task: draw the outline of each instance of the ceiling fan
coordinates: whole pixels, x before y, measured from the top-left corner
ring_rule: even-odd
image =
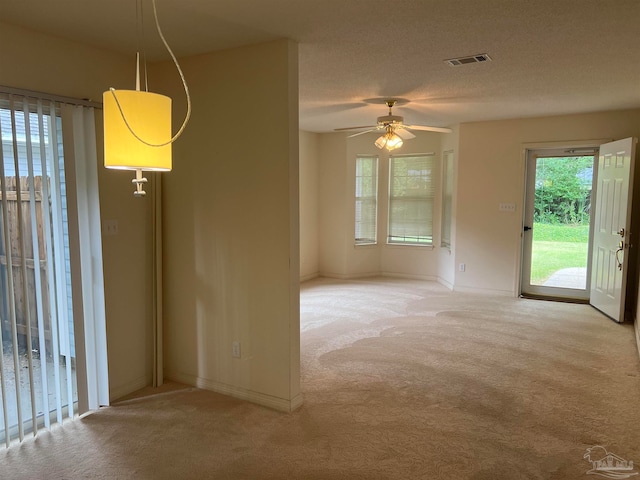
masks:
[[[390,151],[398,148],[402,146],[404,140],[408,140],[416,137],[408,130],[415,130],[430,131],[444,133],[452,133],[451,129],[447,128],[417,125],[406,125],[402,116],[393,115],[392,109],[398,100],[393,99],[384,100],[389,109],[388,115],[377,117],[377,125],[340,128],[333,130],[338,131],[366,130],[347,136],[350,138],[377,130],[384,130],[383,135],[376,140],[375,144],[379,149],[386,148]]]

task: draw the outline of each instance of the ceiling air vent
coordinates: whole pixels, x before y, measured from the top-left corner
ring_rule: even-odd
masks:
[[[443,61],[447,64],[451,66],[457,66],[474,63],[478,63],[482,62],[491,61],[490,55],[486,54],[480,54],[476,55],[451,59]]]

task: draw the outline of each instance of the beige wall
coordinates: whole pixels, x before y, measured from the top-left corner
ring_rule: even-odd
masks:
[[[149,287],[151,268],[150,261],[151,230],[149,201],[133,198],[129,173],[108,171],[102,167],[101,123],[98,123],[99,182],[102,219],[118,220],[119,235],[102,237],[103,248],[109,370],[110,398],[114,399],[151,383],[152,369],[151,292]],[[5,24],[0,24],[0,85],[101,102],[102,92],[111,86],[133,88],[133,59]]]
[[[193,111],[191,122],[183,135],[174,145],[174,170],[163,178],[164,300],[165,377],[251,400],[282,410],[294,409],[300,402],[299,369],[299,274],[298,181],[299,153],[297,69],[297,45],[284,40],[182,59],[181,63],[192,95]],[[173,65],[164,63],[155,67],[151,73],[164,79],[160,90],[174,98],[175,123],[181,122],[184,109],[183,96]],[[241,358],[232,358],[232,344],[235,340],[241,343]]]
[[[347,227],[347,212],[348,204],[345,205],[347,193],[347,143],[344,134],[340,133],[320,134],[319,157],[319,268],[321,275],[342,277],[347,275],[346,254],[345,243],[348,237],[349,231]]]
[[[301,131],[300,136],[300,217],[300,276],[301,282],[318,276],[319,268],[319,248],[318,243],[319,233],[318,188],[319,184],[318,179],[319,134]]]
[[[375,133],[361,135],[350,139],[343,133],[320,135],[319,179],[320,185],[320,271],[322,275],[343,278],[359,277],[380,274],[392,276],[402,276],[438,280],[440,216],[440,165],[443,133],[417,132],[416,138],[406,142],[399,154],[435,152],[436,160],[435,178],[436,184],[436,200],[434,206],[434,247],[394,246],[386,244],[389,157],[387,150],[381,151],[374,146]],[[355,159],[358,154],[371,154],[379,156],[378,221],[378,244],[354,246],[355,216],[354,204],[355,192]]]
[[[567,142],[600,139],[619,139],[631,136],[640,136],[640,109],[575,115],[461,124],[459,138],[456,221],[455,263],[466,263],[466,272],[456,272],[455,285],[456,290],[486,291],[510,295],[518,294],[522,221],[522,210],[524,194],[524,150],[526,144],[545,142]],[[498,206],[500,202],[516,203],[516,212],[498,212]]]

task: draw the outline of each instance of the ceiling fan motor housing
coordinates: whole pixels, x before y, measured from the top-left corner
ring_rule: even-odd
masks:
[[[391,125],[402,124],[403,122],[403,117],[401,116],[391,115],[387,115],[385,116],[381,116],[377,118],[377,121],[379,125]]]

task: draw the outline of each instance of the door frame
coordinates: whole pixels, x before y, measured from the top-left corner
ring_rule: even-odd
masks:
[[[594,170],[592,184],[592,197],[596,195],[597,181],[597,161],[600,144],[611,142],[609,138],[598,139],[578,141],[548,142],[522,143],[523,182],[522,187],[522,203],[520,229],[521,246],[517,272],[517,288],[518,296],[525,296],[536,298],[563,300],[584,303],[588,303],[589,298],[593,231],[590,227],[587,262],[587,276],[586,289],[582,295],[576,293],[584,290],[568,289],[557,287],[540,287],[536,293],[523,294],[523,284],[525,253],[525,234],[524,229],[527,219],[527,192],[529,163],[530,152],[546,151],[552,156],[577,154],[594,155]],[[590,226],[594,224],[594,209],[590,211]]]

